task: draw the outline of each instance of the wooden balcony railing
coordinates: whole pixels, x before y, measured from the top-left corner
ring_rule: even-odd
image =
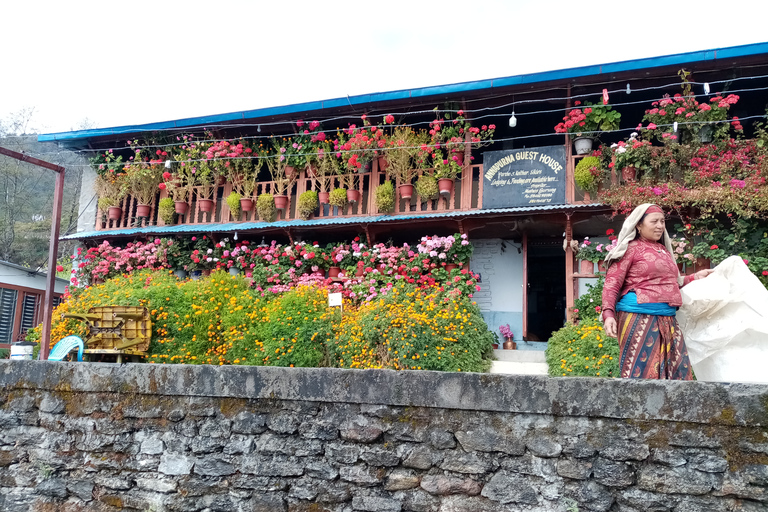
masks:
[[[349,203],[343,208],[322,204],[311,218],[322,218],[385,215],[401,215],[421,213],[472,210],[482,208],[482,165],[470,165],[455,182],[453,193],[435,200],[423,200],[415,193],[409,201],[401,199],[398,190],[399,182],[395,183],[396,203],[393,212],[378,212],[375,200],[375,188],[386,181],[386,175],[374,161],[372,172],[357,175],[356,180],[361,199],[356,203]],[[215,188],[214,197],[215,205],[211,212],[200,212],[197,190],[193,190],[188,213],[183,216],[177,216],[177,224],[194,225],[260,221],[256,210],[249,212],[241,212],[238,219],[233,218],[225,199],[232,191],[232,184],[226,183]],[[119,220],[108,220],[105,212],[97,212],[96,230],[107,230],[166,225],[159,216],[157,210],[159,200],[168,196],[164,190],[158,194],[147,217],[137,217],[136,212],[137,201],[128,195],[119,206],[124,212]],[[278,220],[295,220],[299,218],[296,206],[298,197],[307,190],[318,190],[318,182],[301,171],[290,193],[288,206],[283,210],[278,210]],[[274,190],[274,182],[259,182],[254,197]],[[336,176],[331,179],[330,189],[340,186],[340,177]]]

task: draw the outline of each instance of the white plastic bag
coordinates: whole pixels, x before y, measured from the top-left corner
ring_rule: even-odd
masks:
[[[677,314],[679,324],[683,332],[691,363],[697,379],[703,381],[768,383],[768,291],[751,272],[739,256],[731,256],[715,268],[713,273],[704,279],[694,281],[681,289],[683,303]]]

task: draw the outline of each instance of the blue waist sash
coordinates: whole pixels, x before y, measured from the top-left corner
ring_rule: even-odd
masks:
[[[676,308],[671,306],[667,303],[647,303],[639,304],[637,301],[637,296],[634,291],[630,291],[619,300],[616,305],[616,310],[626,312],[644,314],[662,316],[676,316]]]

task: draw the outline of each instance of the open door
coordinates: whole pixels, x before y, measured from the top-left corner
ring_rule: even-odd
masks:
[[[564,324],[566,317],[565,254],[561,246],[549,240],[528,240],[527,236],[523,239],[524,253],[524,315],[523,336],[526,341],[547,341],[550,337],[552,332],[561,328]]]

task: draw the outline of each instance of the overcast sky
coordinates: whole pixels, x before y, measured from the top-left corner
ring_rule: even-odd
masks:
[[[677,2],[650,0],[642,2],[539,0],[330,1],[214,1],[57,1],[7,0],[0,11],[0,46],[4,58],[0,75],[0,119],[27,106],[36,109],[33,127],[41,132],[67,131],[78,127],[87,117],[95,128],[145,123],[383,91],[452,83],[767,41],[768,0]]]

